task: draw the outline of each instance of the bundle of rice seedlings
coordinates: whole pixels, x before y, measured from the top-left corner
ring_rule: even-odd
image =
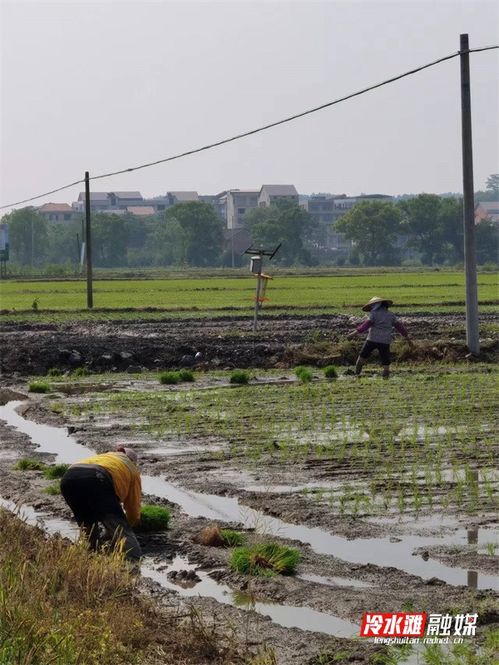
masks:
[[[34,381],[29,384],[29,389],[28,387],[29,392],[38,393],[45,393],[50,392],[51,388],[49,383],[44,381]]]
[[[62,477],[65,473],[69,467],[69,464],[64,464],[60,463],[62,464],[58,464],[47,466],[43,469],[43,474],[45,478],[50,479],[57,479]]]
[[[145,532],[160,531],[168,529],[171,513],[166,507],[146,504],[141,507],[141,517],[139,523],[134,528],[139,531]]]
[[[329,365],[324,368],[324,374],[326,378],[331,379],[335,379],[338,377],[338,373],[336,367],[333,365]]]
[[[231,567],[238,572],[245,574],[261,576],[272,576],[276,574],[288,575],[293,574],[300,557],[299,552],[295,549],[280,545],[276,543],[262,543],[249,547],[240,547],[233,550],[230,560]]]
[[[223,547],[236,547],[244,544],[244,536],[239,532],[229,529],[221,529],[217,523],[204,528],[196,537],[196,542],[206,546]]]
[[[185,368],[180,370],[179,370],[178,374],[179,376],[179,380],[183,382],[192,382],[195,380],[194,377],[194,372],[189,369]]]
[[[230,383],[233,384],[246,385],[249,381],[249,373],[244,370],[234,370],[231,374],[230,379]]]
[[[45,469],[46,465],[42,462],[36,459],[32,458],[23,458],[18,460],[14,466],[14,470],[41,470]]]
[[[58,368],[49,368],[47,372],[47,376],[52,377],[57,377],[62,376],[63,372]]]
[[[51,495],[57,495],[61,494],[60,482],[59,480],[47,486],[43,491],[48,494]]]
[[[298,378],[304,383],[306,383],[311,382],[313,377],[312,370],[308,367],[303,366],[299,366],[295,368],[295,373]]]
[[[164,372],[160,374],[159,379],[161,384],[167,384],[171,385],[176,384],[180,381],[179,372],[169,371],[168,372]]]

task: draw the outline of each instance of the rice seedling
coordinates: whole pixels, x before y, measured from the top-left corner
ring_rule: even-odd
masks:
[[[234,370],[230,376],[230,383],[238,385],[245,385],[249,383],[249,373],[244,370]]]
[[[137,531],[146,532],[167,530],[170,522],[171,514],[169,510],[166,507],[146,504],[141,507],[141,515],[139,523],[135,528]]]
[[[50,392],[51,388],[50,384],[45,381],[33,381],[29,383],[28,392],[39,393],[46,393]]]
[[[313,374],[311,369],[307,367],[303,366],[299,366],[295,368],[295,375],[299,378],[302,383],[307,383],[311,382],[313,378]]]
[[[221,529],[221,534],[223,542],[226,547],[235,547],[244,546],[245,538],[243,534],[237,531],[230,529]]]
[[[14,470],[41,470],[45,469],[46,465],[42,462],[36,459],[32,458],[23,458],[18,460],[14,466]]]
[[[277,574],[290,575],[294,573],[300,557],[298,550],[284,546],[272,542],[270,543],[263,543],[249,547],[250,546],[241,547],[234,549],[229,560],[230,566],[236,571],[240,573],[258,576],[273,576]]]
[[[180,379],[178,372],[170,371],[160,373],[159,380],[161,384],[172,385],[179,383]]]
[[[337,368],[333,365],[329,365],[324,368],[324,374],[327,379],[334,379],[338,378],[338,373]]]
[[[229,529],[221,529],[218,524],[206,526],[197,536],[195,541],[205,546],[222,547],[231,547],[242,546],[244,543],[244,537],[240,532]]]
[[[63,371],[58,368],[49,368],[47,372],[47,376],[52,377],[59,377],[63,375]]]
[[[69,464],[54,464],[56,465],[46,466],[43,470],[43,474],[45,478],[50,479],[56,479],[61,478],[65,473],[69,467]]]
[[[185,368],[178,371],[180,381],[185,382],[194,382],[195,378],[194,377],[194,372],[189,369]]]
[[[76,368],[71,372],[71,376],[77,378],[81,377],[85,377],[91,375],[92,373],[88,368],[84,367],[79,367],[77,368]]]

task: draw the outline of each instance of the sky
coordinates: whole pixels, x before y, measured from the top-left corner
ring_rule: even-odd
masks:
[[[471,48],[499,44],[499,0],[314,0],[149,1],[101,0],[97,2],[0,0],[1,143],[0,205],[6,205],[79,180],[87,169],[91,176],[143,164],[212,143],[320,105],[458,51],[460,33],[469,33]],[[145,197],[177,190],[195,190],[202,194],[215,194],[229,188],[259,189],[262,184],[294,184],[300,193],[392,194],[462,192],[460,81],[459,57],[389,85],[281,126],[196,155],[90,184],[94,191],[140,190]],[[499,171],[499,50],[470,54],[475,189],[483,189],[488,175]],[[36,200],[34,204],[75,201],[83,186],[79,186]]]

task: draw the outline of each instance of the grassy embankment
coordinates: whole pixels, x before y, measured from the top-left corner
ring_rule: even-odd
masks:
[[[150,280],[95,280],[94,285],[94,309],[90,315],[86,309],[86,281],[4,281],[0,283],[1,307],[8,312],[2,315],[2,321],[12,321],[29,319],[59,321],[80,319],[135,318],[138,310],[141,318],[162,318],[166,316],[247,316],[253,306],[255,282],[251,275],[245,277],[182,278]],[[277,276],[268,287],[269,302],[264,304],[264,312],[273,313],[317,314],[324,313],[358,313],[361,305],[374,294],[382,294],[393,299],[399,312],[464,312],[464,276],[462,272],[379,272],[366,270],[317,276]],[[482,312],[497,311],[497,274],[484,272],[478,275],[478,292]],[[32,307],[36,299],[36,308]]]

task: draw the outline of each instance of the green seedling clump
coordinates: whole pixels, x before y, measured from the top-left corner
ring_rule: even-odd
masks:
[[[192,382],[195,380],[193,371],[189,369],[181,369],[178,373],[180,381],[185,382]]]
[[[329,365],[324,368],[324,374],[327,379],[335,379],[338,377],[338,373],[336,367],[333,365]]]
[[[29,384],[29,392],[38,393],[46,393],[50,391],[50,385],[48,382],[40,381],[34,381]]]
[[[77,367],[71,374],[71,376],[76,377],[83,377],[88,376],[91,374],[90,370],[85,367]]]
[[[141,516],[140,521],[135,528],[139,531],[145,532],[160,531],[168,529],[171,513],[167,508],[160,506],[146,504],[141,507]]]
[[[51,484],[44,489],[44,493],[51,495],[59,495],[61,494],[60,481]]]
[[[222,541],[223,545],[227,547],[239,547],[244,545],[245,540],[244,535],[237,531],[230,529],[221,529],[220,534]]]
[[[62,376],[63,373],[62,372],[59,368],[50,368],[47,372],[47,376],[52,377],[58,377]]]
[[[179,372],[169,371],[161,373],[159,379],[161,384],[166,384],[171,385],[176,384],[180,381]]]
[[[303,366],[299,366],[295,368],[295,373],[298,378],[304,383],[308,383],[312,381],[313,376],[312,371],[310,368]]]
[[[15,463],[14,470],[41,470],[45,469],[46,465],[42,462],[33,458],[22,458]]]
[[[43,473],[44,477],[48,479],[56,479],[61,478],[65,473],[70,466],[67,464],[57,464],[53,465],[44,467]]]
[[[230,379],[230,383],[233,384],[244,385],[248,384],[249,380],[249,373],[244,370],[236,370],[231,373]]]
[[[276,574],[288,575],[293,574],[300,557],[298,550],[274,543],[263,543],[249,547],[239,547],[234,550],[230,558],[230,564],[233,569],[240,573],[261,576],[272,576]]]

